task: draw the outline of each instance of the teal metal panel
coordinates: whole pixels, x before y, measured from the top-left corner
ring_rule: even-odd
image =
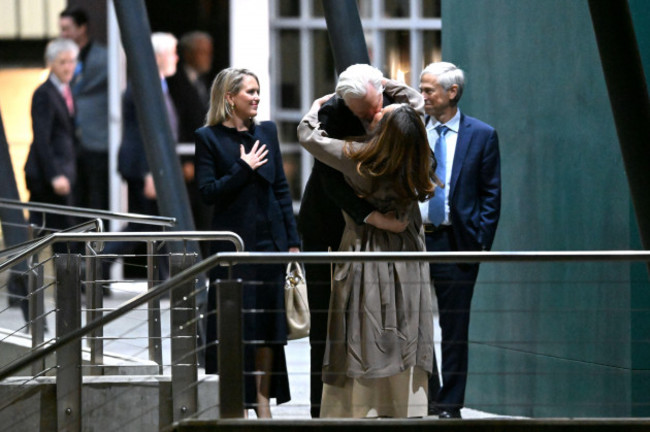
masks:
[[[621,155],[587,2],[558,0],[442,0],[442,59],[456,64],[466,71],[466,89],[460,104],[461,111],[486,121],[498,130],[501,148],[503,197],[501,218],[493,250],[599,250],[639,248],[639,241]],[[482,264],[473,304],[467,405],[484,405],[492,399],[496,413],[538,416],[605,416],[650,415],[647,373],[650,361],[650,290],[644,266],[621,263]],[[631,5],[647,77],[650,66],[650,2],[632,0]],[[531,373],[513,373],[520,367]],[[516,401],[525,401],[526,408],[519,407]]]
[[[483,345],[476,345],[471,347],[472,357],[481,359],[482,367],[480,373],[472,368],[469,378],[470,383],[481,382],[483,386],[468,385],[467,399],[472,401],[467,405],[479,410],[497,414],[530,417],[631,417],[631,398],[630,383],[633,372],[627,369],[614,368],[591,363],[586,363],[516,351],[511,351]]]

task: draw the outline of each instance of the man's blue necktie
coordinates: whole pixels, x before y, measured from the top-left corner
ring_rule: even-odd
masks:
[[[435,174],[443,184],[446,180],[446,157],[447,149],[445,136],[449,129],[447,126],[439,125],[435,128],[439,135],[439,136],[434,145],[434,153],[437,163]],[[437,226],[441,224],[445,218],[445,201],[446,189],[436,188],[434,197],[431,198],[429,202],[429,211],[428,216],[431,223]],[[444,188],[448,187],[446,184]]]

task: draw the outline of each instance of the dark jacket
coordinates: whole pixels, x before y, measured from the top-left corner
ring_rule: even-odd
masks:
[[[173,100],[177,113],[179,122],[178,139],[178,143],[186,143],[194,141],[194,131],[204,125],[206,116],[209,106],[201,98],[195,86],[191,83],[183,65],[179,64],[175,75],[167,79],[170,94]]]
[[[494,128],[479,120],[461,113],[460,123],[450,182],[449,202],[451,222],[457,247],[459,251],[489,250],[492,246],[500,214],[501,187],[499,147],[497,134]]]
[[[91,41],[83,66],[82,73],[74,79],[71,85],[75,99],[76,109],[77,131],[81,147],[85,150],[108,153],[108,78],[107,51],[104,46],[95,41]]]
[[[235,129],[220,125],[199,128],[195,133],[196,149],[196,179],[203,202],[214,206],[212,229],[234,231],[243,238],[246,250],[253,251],[257,242],[256,233],[256,218],[260,214],[265,216],[274,243],[278,251],[284,252],[300,243],[296,228],[289,188],[283,168],[276,126],[273,122],[262,122],[246,132],[240,132]],[[252,170],[240,157],[240,144],[244,144],[248,153],[256,140],[266,145],[269,152],[267,156],[268,162],[256,170]]]
[[[123,129],[122,140],[118,154],[118,170],[125,180],[130,181],[143,181],[146,174],[150,172],[136,111],[131,85],[128,85],[124,93],[122,104]]]
[[[342,209],[351,216],[357,224],[362,225],[365,219],[375,208],[363,199],[359,198],[345,180],[340,172],[316,160],[303,195],[299,216],[298,228],[303,240],[303,248],[308,251],[325,251],[329,246],[334,251],[338,250],[345,223],[341,211]],[[333,97],[319,110],[319,119],[322,129],[326,131],[330,137],[340,139],[363,136],[367,133],[362,123],[347,107],[342,99],[338,97]],[[384,93],[384,106],[393,103],[391,99]]]
[[[76,180],[76,161],[74,119],[70,115],[63,97],[52,81],[49,79],[36,89],[33,96],[31,109],[33,140],[25,167],[25,173],[27,188],[33,192],[46,193],[51,190],[51,180],[60,175],[65,175],[73,186]]]

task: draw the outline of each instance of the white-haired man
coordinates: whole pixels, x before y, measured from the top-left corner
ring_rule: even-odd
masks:
[[[420,75],[420,90],[425,102],[425,120],[429,141],[437,160],[436,173],[446,187],[429,201],[420,205],[428,251],[478,251],[491,249],[499,218],[501,189],[499,148],[497,134],[494,128],[459,111],[458,104],[464,89],[464,72],[451,63],[439,62],[428,65]],[[438,414],[440,418],[461,418],[460,410],[463,406],[467,377],[468,355],[468,336],[471,300],[479,268],[479,264],[431,263],[430,269],[438,305],[440,326],[442,331],[442,387],[437,376],[432,374],[429,383],[429,414]]]
[[[147,161],[143,140],[136,111],[131,84],[128,84],[123,97],[123,134],[118,156],[118,170],[127,183],[128,191],[128,212],[152,215],[158,215],[157,197],[153,177]],[[174,139],[177,139],[178,124],[176,111],[167,87],[166,78],[175,74],[178,61],[177,50],[177,40],[171,33],[152,33],[151,39],[166,108],[168,119]],[[112,242],[107,244],[104,252],[108,254],[121,254],[132,253],[138,245],[133,242]],[[160,260],[160,269],[161,277],[166,277],[168,270],[167,260]],[[129,224],[125,230],[130,232],[142,230],[138,224]],[[108,279],[109,262],[104,265],[104,278]]]
[[[79,50],[75,42],[69,39],[58,38],[48,43],[45,53],[45,59],[50,72],[47,80],[37,88],[33,95],[31,109],[33,139],[25,167],[26,185],[30,192],[30,201],[64,205],[74,205],[73,194],[76,177],[76,147],[74,121],[75,107],[70,85],[76,65],[76,61]],[[73,222],[69,216],[53,214],[47,218],[47,228],[62,229],[68,228]],[[39,227],[42,223],[42,214],[35,212],[30,214],[30,222]],[[53,245],[54,252],[63,252],[67,248],[64,243]]]
[[[341,211],[345,211],[359,224],[368,223],[383,229],[400,232],[406,228],[406,222],[399,221],[392,215],[383,215],[367,202],[357,196],[345,181],[341,173],[316,160],[304,192],[299,215],[298,228],[302,238],[304,251],[317,251],[338,250],[344,226],[344,221]],[[421,112],[423,108],[423,100],[419,97],[409,100],[407,96],[393,100],[383,93],[386,80],[380,70],[368,65],[355,63],[340,74],[336,89],[336,97],[332,97],[319,112],[319,122],[330,137],[342,139],[353,136],[362,136],[367,133],[375,116],[387,105],[396,102],[408,103]],[[322,388],[321,374],[327,333],[327,314],[330,298],[330,264],[307,264],[306,271],[309,276],[308,295],[312,319],[310,335],[311,353],[311,417],[319,417]]]

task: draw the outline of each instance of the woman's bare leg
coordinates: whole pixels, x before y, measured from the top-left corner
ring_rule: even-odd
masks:
[[[256,349],[255,358],[255,372],[263,372],[260,374],[255,376],[256,381],[257,399],[257,406],[255,409],[258,418],[271,418],[270,404],[269,401],[270,392],[271,376],[273,361],[273,352],[271,347],[260,347]]]

